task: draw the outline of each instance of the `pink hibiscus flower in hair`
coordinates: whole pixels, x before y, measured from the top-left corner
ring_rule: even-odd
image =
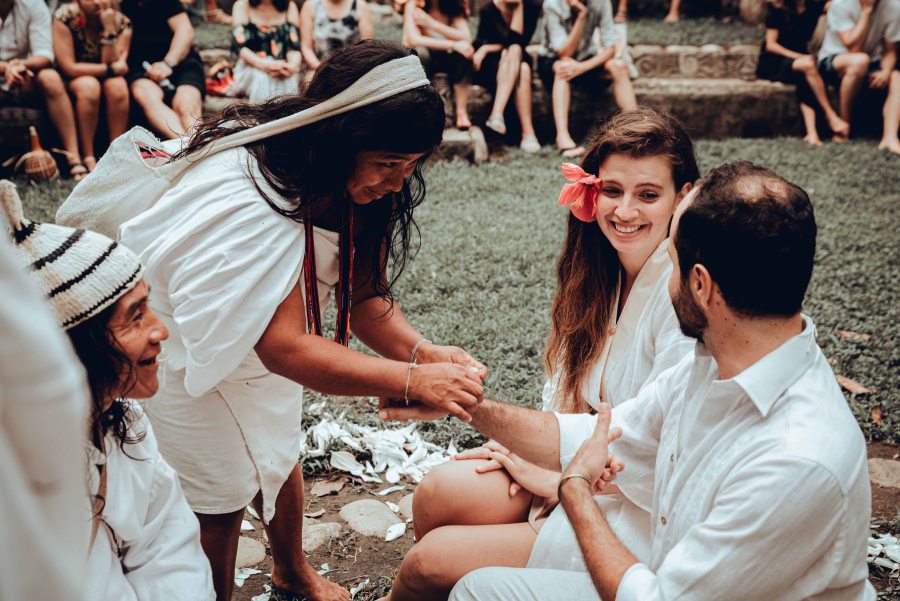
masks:
[[[601,181],[599,177],[587,173],[580,167],[571,163],[562,163],[562,174],[570,183],[564,185],[558,200],[560,206],[569,206],[572,213],[577,219],[586,222],[594,221],[597,208],[597,199]]]

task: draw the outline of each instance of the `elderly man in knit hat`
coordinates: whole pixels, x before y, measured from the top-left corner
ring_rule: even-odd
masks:
[[[0,202],[7,217],[21,262],[28,265],[51,305],[59,325],[65,330],[86,371],[92,400],[89,424],[89,485],[93,507],[87,590],[91,600],[164,599],[178,601],[206,601],[214,598],[210,568],[200,546],[198,522],[186,502],[175,472],[161,457],[149,422],[134,399],[149,398],[158,388],[156,357],[168,332],[147,305],[149,290],[142,278],[143,268],[133,253],[115,241],[94,232],[25,220],[14,184],[0,181]]]

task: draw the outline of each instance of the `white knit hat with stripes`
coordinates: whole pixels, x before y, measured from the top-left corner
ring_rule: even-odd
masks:
[[[25,218],[20,200],[13,183],[4,179],[0,183],[0,204],[9,222],[16,248],[23,262],[33,271],[52,306],[58,322],[65,331],[90,319],[112,305],[136,285],[142,278],[143,268],[133,252],[109,238],[99,233],[47,223],[36,223]]]

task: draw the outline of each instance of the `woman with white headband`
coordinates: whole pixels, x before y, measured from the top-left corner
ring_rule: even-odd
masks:
[[[348,591],[322,578],[306,562],[301,547],[304,486],[297,460],[300,451],[303,386],[331,395],[368,396],[429,404],[466,420],[467,410],[481,401],[486,369],[461,348],[434,345],[408,323],[393,297],[392,288],[408,259],[414,231],[413,209],[425,199],[422,165],[441,140],[444,117],[441,100],[408,50],[390,43],[369,41],[344,49],[322,63],[304,94],[283,96],[258,105],[238,104],[200,126],[176,158],[197,157],[181,178],[148,209],[121,225],[120,240],[138,254],[154,292],[150,303],[171,334],[161,358],[161,388],[146,407],[164,455],[179,473],[188,501],[200,520],[202,544],[211,564],[218,600],[229,600],[243,508],[252,503],[264,519],[274,563],[272,600],[350,600]],[[236,131],[285,123],[321,106],[338,105],[347,96],[347,104],[291,129],[222,151],[218,142]],[[323,337],[320,310],[334,289],[337,307],[334,342]],[[345,346],[351,331],[379,357],[357,352]]]

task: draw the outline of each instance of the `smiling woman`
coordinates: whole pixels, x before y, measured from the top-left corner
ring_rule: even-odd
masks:
[[[560,261],[545,362],[548,378],[543,391],[544,410],[562,413],[587,413],[604,401],[615,406],[635,396],[642,387],[686,355],[694,345],[681,334],[666,286],[672,267],[666,252],[669,223],[676,208],[699,175],[692,143],[682,124],[669,114],[648,107],[619,113],[601,126],[580,167],[564,164],[563,171],[568,180],[559,202],[572,207]],[[556,494],[560,473],[529,464],[492,441],[481,448],[463,454],[430,472],[418,487],[412,503],[417,542],[403,562],[389,599],[393,601],[446,597],[456,582],[469,571],[485,566],[502,566],[577,569],[581,557],[564,513],[558,509]],[[649,557],[649,512],[619,494],[610,494],[598,499],[615,533],[637,557]]]
[[[239,104],[201,125],[178,157],[197,157],[180,180],[149,209],[121,226],[121,240],[139,253],[155,292],[149,303],[172,334],[159,360],[166,377],[147,410],[165,456],[178,470],[189,502],[200,519],[203,545],[210,560],[218,599],[230,599],[239,531],[245,506],[253,502],[263,519],[273,554],[273,598],[349,599],[349,592],[322,577],[308,565],[298,542],[303,520],[303,482],[298,463],[304,386],[328,394],[414,400],[463,418],[482,397],[486,368],[459,347],[433,345],[406,320],[391,292],[413,249],[413,211],[426,197],[422,166],[441,140],[444,116],[441,100],[410,51],[391,43],[368,41],[340,50],[322,63],[304,93],[281,96],[260,104]],[[360,93],[363,88],[378,102],[358,102],[328,116],[236,148],[207,154],[208,147],[236,131],[265,126]],[[338,311],[334,342],[323,337],[320,310],[334,291]],[[356,352],[346,347],[351,332],[379,356]]]

